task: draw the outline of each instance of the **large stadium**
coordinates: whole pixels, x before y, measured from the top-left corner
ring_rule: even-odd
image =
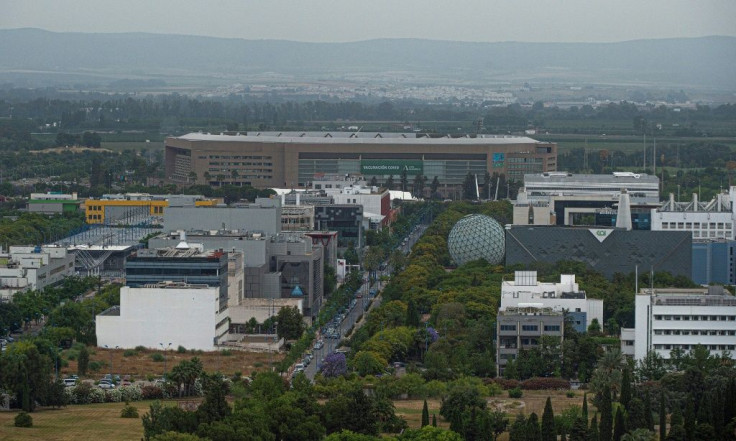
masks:
[[[327,174],[351,174],[377,178],[379,183],[384,183],[391,175],[397,183],[400,176],[405,171],[410,182],[418,175],[424,175],[429,183],[436,176],[440,184],[440,192],[450,195],[461,185],[468,173],[476,175],[480,181],[487,174],[496,172],[514,180],[522,180],[524,174],[555,171],[557,166],[557,145],[523,137],[499,135],[478,135],[459,137],[429,135],[412,133],[321,132],[251,132],[227,134],[191,133],[183,136],[167,138],[165,144],[165,163],[167,180],[176,184],[249,185],[260,188],[284,187],[289,188],[307,187],[316,176]]]

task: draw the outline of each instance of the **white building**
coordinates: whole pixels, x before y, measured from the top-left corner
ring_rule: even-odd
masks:
[[[734,225],[736,221],[736,206],[733,202],[736,197],[736,186],[731,186],[728,193],[724,192],[718,195],[709,202],[698,202],[698,195],[694,193],[691,201],[683,202],[676,202],[673,194],[669,194],[669,200],[660,208],[651,210],[651,231],[690,231],[694,240],[701,240],[734,239]]]
[[[180,346],[190,349],[209,351],[217,349],[216,345],[226,340],[229,326],[228,311],[219,312],[219,288],[202,285],[195,285],[167,282],[142,288],[122,287],[120,294],[120,306],[111,308],[96,316],[96,333],[98,346],[129,348],[140,346],[152,349],[160,349],[161,342],[165,348],[171,343],[171,347],[176,348]]]
[[[391,203],[390,194],[388,190],[376,187],[355,185],[346,186],[335,192],[326,191],[333,197],[334,203],[338,205],[345,204],[351,204],[363,206],[364,229],[380,229],[384,220],[391,210]]]
[[[15,293],[27,290],[41,290],[45,288],[62,282],[64,278],[75,274],[74,266],[75,262],[74,255],[67,252],[66,248],[54,246],[11,246],[8,253],[0,253],[0,299],[10,300]]]
[[[566,311],[568,315],[573,321],[574,328],[579,332],[585,332],[594,319],[597,319],[599,324],[603,327],[603,301],[599,299],[588,299],[585,292],[580,290],[575,280],[575,275],[561,275],[560,283],[551,283],[537,282],[537,271],[515,271],[515,281],[502,281],[500,310],[504,310],[510,307],[518,307],[532,304],[558,311]]]
[[[732,358],[736,358],[736,298],[719,286],[713,286],[702,289],[642,289],[635,297],[634,359],[642,360],[649,351],[654,351],[663,358],[669,359],[672,349],[680,349],[687,352],[699,345],[706,347],[713,355],[720,354],[724,351],[730,351]],[[622,337],[626,332],[626,341],[631,341],[630,330],[622,328]]]

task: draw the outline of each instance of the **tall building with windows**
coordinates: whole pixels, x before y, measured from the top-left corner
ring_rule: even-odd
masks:
[[[574,274],[561,274],[559,283],[538,282],[536,271],[516,271],[514,281],[503,281],[501,288],[501,299],[500,308],[517,307],[524,304],[537,304],[554,310],[563,312],[577,332],[585,332],[594,319],[603,327],[603,300],[587,298],[585,291],[580,290]]]
[[[736,298],[719,285],[701,289],[683,289],[667,288],[643,289],[636,295],[635,306],[635,323],[633,343],[635,360],[641,360],[652,350],[665,359],[670,359],[673,349],[687,353],[700,344],[714,355],[728,352],[732,358],[736,359]],[[628,336],[624,342],[631,340],[631,330],[622,328],[622,336]]]
[[[497,316],[497,348],[496,355],[497,373],[501,377],[509,360],[517,360],[520,351],[539,347],[542,336],[549,336],[558,339],[561,345],[564,338],[564,327],[565,317],[562,311],[554,310],[537,303],[527,303],[517,306],[500,309]]]
[[[656,210],[652,210],[652,230],[659,231],[686,231],[691,233],[694,241],[703,240],[735,240],[734,227],[736,220],[736,206],[733,202],[736,197],[736,186],[731,186],[728,192],[720,193],[709,202],[700,202],[698,194],[693,193],[691,200],[683,202],[676,201],[673,194],[669,194],[669,200]]]
[[[520,181],[525,173],[539,173],[557,170],[557,144],[537,141],[531,138],[501,135],[480,135],[456,137],[408,133],[342,132],[250,132],[233,134],[216,134],[194,133],[165,139],[165,174],[170,182],[183,184],[238,185],[249,185],[259,188],[307,188],[315,180],[327,174],[359,174],[369,179],[375,176],[382,184],[392,175],[396,183],[404,172],[411,182],[417,174],[426,176],[430,182],[436,176],[440,183],[439,191],[449,195],[457,193],[468,173],[475,174],[481,179],[488,173],[498,172],[510,179]]]

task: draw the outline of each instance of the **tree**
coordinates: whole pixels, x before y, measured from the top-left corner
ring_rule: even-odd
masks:
[[[590,335],[595,336],[600,336],[602,335],[601,326],[597,319],[598,318],[594,318],[589,326],[588,325],[587,331]]]
[[[659,415],[659,434],[660,440],[666,439],[666,427],[667,419],[666,412],[665,401],[664,388],[660,392]]]
[[[527,420],[527,432],[526,439],[529,441],[541,441],[541,429],[540,429],[538,417],[536,413],[532,412]]]
[[[591,421],[591,422],[587,435],[587,440],[585,441],[599,441],[600,437],[599,434],[597,418],[597,414],[596,414]]]
[[[459,433],[463,433],[463,414],[468,411],[474,408],[485,410],[487,404],[476,387],[469,385],[461,384],[457,384],[450,389],[447,396],[443,398],[440,409],[440,413],[446,420],[450,422],[450,429]]]
[[[545,404],[544,410],[542,415],[541,428],[541,441],[556,441],[556,432],[555,427],[554,414],[551,403],[551,399],[552,398],[548,397]]]
[[[32,412],[35,408],[37,402],[43,403],[47,399],[51,385],[51,370],[52,362],[49,356],[40,352],[36,345],[28,341],[19,341],[10,346],[0,357],[0,387],[15,396],[16,402],[20,403],[23,411]]]
[[[203,365],[197,356],[189,360],[183,360],[178,364],[172,368],[167,378],[176,384],[179,391],[180,395],[188,396],[192,394],[192,391],[196,381],[204,372]]]
[[[392,190],[394,186],[394,180],[393,175],[390,175],[385,184],[385,186],[388,190]]]
[[[437,421],[436,414],[433,413],[432,418],[432,425],[433,427],[437,427]]]
[[[621,441],[622,436],[627,432],[625,425],[624,417],[623,415],[622,408],[618,405],[616,412],[614,427],[613,434],[613,441]]]
[[[628,368],[624,368],[621,381],[621,390],[619,402],[623,405],[625,409],[629,410],[629,404],[631,400],[631,387],[630,372]]]
[[[406,326],[413,327],[415,328],[420,326],[421,323],[419,313],[415,305],[414,301],[410,299],[407,304]]]
[[[585,420],[587,425],[589,417],[588,413],[587,392],[584,392],[583,402],[582,407],[581,415],[584,420]]]
[[[351,365],[353,369],[357,371],[360,376],[375,375],[383,372],[387,363],[386,359],[376,352],[372,351],[364,351],[362,350],[357,352],[351,360]]]
[[[220,374],[207,375],[203,373],[201,377],[204,393],[204,400],[197,409],[197,417],[200,422],[210,423],[221,420],[230,415],[232,411],[226,400],[226,396],[228,392],[228,386]]]
[[[693,397],[690,395],[686,401],[686,408],[684,418],[684,427],[686,434],[686,438],[689,440],[693,440],[695,435],[696,421],[696,417]]]
[[[476,187],[476,183],[474,175],[469,172],[466,176],[463,183],[463,191],[462,198],[468,200],[477,200]]]
[[[407,430],[398,437],[396,441],[463,441],[463,438],[458,434],[452,431],[432,426],[427,426],[417,430],[413,429]]]
[[[421,427],[423,427],[429,425],[429,418],[428,405],[426,400],[425,398],[423,405],[421,423]]]
[[[347,367],[345,353],[333,352],[325,357],[324,362],[321,367],[321,372],[324,377],[336,377],[345,375],[347,372]]]
[[[77,372],[80,377],[85,376],[88,368],[89,362],[89,352],[85,344],[80,350],[78,356],[78,367]]]
[[[611,402],[610,390],[608,387],[604,387],[600,400],[599,410],[601,414],[599,429],[599,437],[600,441],[611,441],[613,425],[612,405]]]
[[[587,424],[581,417],[577,417],[574,422],[570,432],[570,441],[586,441],[588,436]]]
[[[277,326],[278,337],[288,340],[295,340],[300,338],[303,332],[305,327],[302,315],[296,307],[282,307],[277,314],[278,328]]]
[[[440,184],[437,176],[434,176],[434,177],[430,185],[431,197],[432,198],[438,198],[439,196],[438,191]]]
[[[633,398],[629,403],[628,418],[628,428],[631,430],[639,429],[640,428],[648,430],[647,421],[645,414],[645,408],[644,403],[641,399],[637,398]]]
[[[527,428],[526,419],[523,414],[518,414],[514,422],[511,426],[509,430],[509,441],[526,441],[527,437]]]

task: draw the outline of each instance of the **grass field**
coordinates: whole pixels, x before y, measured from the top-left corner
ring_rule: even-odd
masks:
[[[46,440],[51,441],[81,441],[85,440],[108,441],[140,440],[143,434],[141,419],[128,419],[120,418],[120,412],[125,403],[106,403],[75,406],[70,406],[60,409],[45,409],[32,413],[34,428],[15,428],[13,423],[16,412],[0,412],[0,441]],[[541,417],[547,396],[552,396],[553,410],[558,413],[573,405],[582,406],[582,393],[577,393],[574,398],[567,398],[564,391],[524,391],[524,398],[510,400],[505,392],[500,396],[489,399],[489,407],[500,405],[506,408],[511,423],[517,413],[522,411],[527,415],[534,411]],[[419,428],[421,424],[421,416],[423,400],[396,400],[395,404],[397,414],[407,420],[410,428]],[[440,399],[428,400],[430,419],[432,414],[437,414],[438,426],[447,427],[447,423],[439,416]],[[130,403],[138,408],[140,417],[148,411],[151,401]],[[508,434],[504,434],[498,439],[506,440]],[[167,404],[174,405],[176,401],[168,401]]]
[[[71,406],[60,409],[45,409],[31,413],[33,420],[33,428],[14,428],[14,418],[18,412],[0,412],[0,441],[16,441],[33,440],[56,441],[81,441],[86,440],[107,441],[140,440],[144,434],[140,418],[136,419],[120,418],[120,413],[125,403],[106,403],[89,405]],[[130,404],[136,406],[141,416],[148,411],[151,401],[143,401]]]

